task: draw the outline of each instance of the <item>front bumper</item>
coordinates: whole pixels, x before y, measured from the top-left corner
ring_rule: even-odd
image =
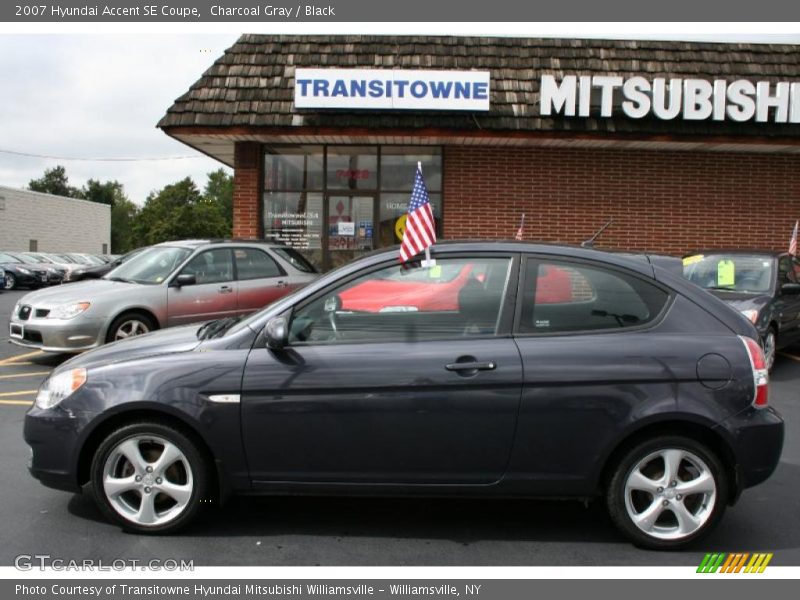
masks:
[[[80,352],[100,346],[103,342],[106,322],[102,319],[90,319],[82,315],[66,320],[32,317],[24,321],[14,314],[9,324],[9,337],[11,342],[20,346],[51,352],[68,353]]]
[[[31,274],[27,274],[16,272],[10,274],[14,277],[17,286],[29,288],[35,288],[48,285],[48,274],[45,272],[34,272]]]
[[[73,492],[81,492],[81,487],[78,481],[78,460],[82,440],[80,434],[93,415],[63,409],[59,406],[46,411],[33,406],[25,417],[23,437],[32,451],[28,468],[30,473],[44,485],[56,489]]]

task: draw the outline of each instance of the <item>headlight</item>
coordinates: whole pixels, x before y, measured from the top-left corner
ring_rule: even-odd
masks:
[[[84,312],[92,305],[88,302],[78,302],[80,303],[67,304],[58,306],[50,311],[47,318],[60,319],[71,319]]]
[[[23,267],[16,267],[17,271],[24,274],[28,275],[32,275],[32,273],[30,270]]]
[[[740,311],[744,316],[754,324],[757,322],[759,315],[759,311],[752,309]]]
[[[85,368],[76,368],[58,374],[45,381],[39,390],[34,404],[41,409],[48,409],[54,407],[73,393],[85,384],[87,380],[87,373]]]

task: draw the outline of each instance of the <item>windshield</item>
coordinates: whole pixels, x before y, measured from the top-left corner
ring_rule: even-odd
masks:
[[[699,254],[684,258],[683,274],[685,278],[699,286],[711,290],[733,291],[747,293],[764,293],[769,292],[772,281],[772,272],[774,264],[774,259],[768,256],[764,256],[740,254],[717,254],[705,255]]]
[[[104,278],[110,280],[123,281],[146,284],[160,284],[191,254],[191,250],[185,248],[166,246],[158,246],[143,251],[109,272]]]
[[[0,253],[0,262],[13,263],[17,263],[22,262],[17,258],[11,255],[4,253]]]

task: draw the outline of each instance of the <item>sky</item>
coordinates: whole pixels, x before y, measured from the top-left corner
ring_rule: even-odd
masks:
[[[0,185],[21,188],[56,165],[64,165],[71,185],[81,187],[89,178],[120,181],[131,200],[142,205],[150,192],[190,175],[202,190],[207,174],[223,165],[170,138],[154,126],[174,100],[186,91],[219,56],[238,39],[238,33],[120,33],[106,34],[0,33]],[[800,34],[783,32],[766,34],[736,32],[707,34],[695,30],[680,34],[648,31],[641,33],[584,30],[570,36],[549,27],[548,33],[529,32],[534,35],[563,35],[571,37],[614,37],[767,42],[800,44]],[[419,33],[475,33],[468,30],[453,31],[439,24],[434,31],[415,25]],[[113,158],[165,159],[128,161],[69,160],[65,158]],[[485,33],[520,35],[523,30],[506,28],[489,31]],[[3,151],[52,156],[61,158],[20,157]],[[380,29],[372,33],[395,33]]]

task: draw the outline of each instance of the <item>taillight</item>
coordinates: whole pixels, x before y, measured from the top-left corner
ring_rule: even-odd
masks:
[[[748,354],[753,374],[755,389],[753,401],[753,406],[757,408],[765,408],[768,404],[768,370],[765,356],[761,345],[755,340],[749,337],[743,336],[739,336],[744,344]]]

